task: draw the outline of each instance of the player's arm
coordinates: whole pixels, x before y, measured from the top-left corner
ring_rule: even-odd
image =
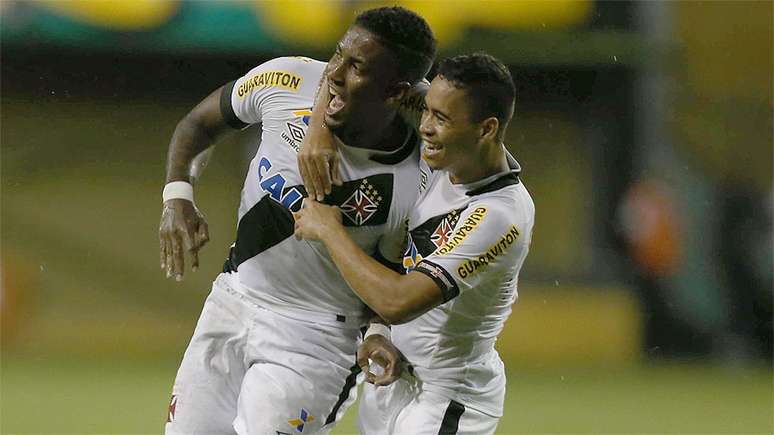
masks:
[[[333,133],[329,129],[325,123],[324,118],[325,111],[330,101],[331,96],[328,88],[327,71],[322,77],[310,118],[309,125],[297,157],[299,169],[305,187],[310,198],[322,201],[325,195],[331,192],[332,184],[338,185],[342,184],[339,167],[339,157]]]
[[[221,87],[209,95],[190,111],[176,126],[168,150],[164,199],[159,231],[160,243],[160,267],[166,270],[167,277],[175,276],[176,280],[182,280],[184,272],[184,254],[186,250],[191,255],[192,269],[196,270],[198,266],[198,252],[209,240],[208,228],[204,216],[196,207],[193,202],[192,186],[205,166],[212,144],[228,129],[228,125],[221,112],[220,99],[224,88]]]
[[[306,201],[303,209],[297,214],[296,227],[296,237],[322,241],[325,245],[340,272],[350,286],[369,307],[390,324],[398,324],[408,322],[445,301],[444,294],[434,280],[422,273],[414,272],[402,275],[388,268],[369,256],[349,237],[341,223],[341,216],[338,208],[323,205],[313,201]]]

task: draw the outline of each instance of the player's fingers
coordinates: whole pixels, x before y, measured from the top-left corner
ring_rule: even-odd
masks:
[[[166,268],[166,245],[165,240],[163,236],[160,236],[160,266],[162,270]]]
[[[207,222],[201,221],[198,226],[194,239],[194,246],[197,250],[204,246],[210,239],[209,235],[208,226]]]
[[[160,236],[160,251],[162,267],[162,270],[164,270],[167,278],[171,277],[171,248],[168,235],[166,232],[162,232]]]
[[[314,162],[316,167],[317,179],[319,184],[316,187],[317,192],[323,192],[328,195],[331,191],[330,161],[330,156],[325,154],[320,154],[318,158],[316,158]],[[318,197],[318,201],[322,201],[323,198]]]
[[[194,230],[189,227],[184,227],[179,231],[181,235],[184,249],[188,252],[194,248]]]
[[[325,192],[321,174],[317,164],[319,161],[320,157],[314,157],[312,161],[308,166],[307,170],[308,170],[310,178],[310,184],[314,192],[313,196],[310,192],[309,197],[315,200],[320,201],[324,199]]]
[[[199,264],[198,250],[196,249],[192,249],[191,251],[190,249],[191,261],[191,267],[192,271],[196,272],[198,270]]]
[[[173,275],[173,255],[171,243],[168,238],[166,242],[166,247],[165,251],[166,255],[166,277],[169,278]]]
[[[366,344],[362,344],[358,349],[356,357],[356,363],[361,369],[364,373],[368,372],[370,363],[369,357],[370,351],[370,347]]]
[[[331,159],[330,170],[330,175],[332,183],[338,186],[343,185],[340,168],[340,157],[338,153],[334,153]]]
[[[185,250],[191,254],[192,260],[192,268],[194,271],[197,266],[198,268],[198,255],[196,251],[197,249],[195,243],[195,231],[189,227],[185,227],[182,232],[183,246]],[[182,258],[184,259],[185,255],[183,253]],[[182,269],[181,272],[185,272]]]
[[[399,365],[397,360],[397,356],[394,357],[387,352],[379,348],[374,354],[372,358],[382,367],[383,372],[374,378],[374,384],[378,386],[383,386],[388,385],[395,381],[400,375]]]
[[[297,161],[304,186],[306,189],[308,196],[312,198],[316,197],[315,185],[309,170],[309,166],[307,163],[307,159],[306,155],[303,151],[298,154]]]
[[[176,281],[182,281],[184,266],[184,258],[183,241],[177,236],[175,235],[171,237],[172,253],[172,273],[175,277]]]

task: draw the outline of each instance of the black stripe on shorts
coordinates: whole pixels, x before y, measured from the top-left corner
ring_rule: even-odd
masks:
[[[348,398],[352,388],[356,385],[357,375],[361,372],[361,368],[356,364],[350,368],[350,373],[346,378],[344,386],[335,405],[325,421],[324,426],[334,422],[339,409]]]
[[[451,400],[444,415],[438,435],[457,435],[460,419],[465,410],[465,406],[458,402]]]

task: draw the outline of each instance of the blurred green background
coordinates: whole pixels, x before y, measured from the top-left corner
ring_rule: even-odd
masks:
[[[772,283],[772,2],[401,1],[427,18],[440,40],[442,56],[479,49],[489,51],[509,63],[520,92],[507,144],[524,166],[524,179],[536,202],[537,222],[532,249],[521,276],[520,299],[497,345],[508,368],[508,404],[497,433],[774,433],[771,333]],[[213,89],[272,56],[300,54],[325,59],[356,10],[381,4],[374,2],[5,1],[0,2],[1,67],[0,130],[1,320],[0,433],[161,433],[175,372],[211,283],[219,271],[236,229],[236,209],[247,163],[259,141],[255,128],[221,141],[195,195],[209,222],[212,239],[202,254],[202,268],[180,284],[165,280],[158,266],[158,224],[167,144],[177,121]],[[350,411],[335,433],[354,433],[356,413]]]

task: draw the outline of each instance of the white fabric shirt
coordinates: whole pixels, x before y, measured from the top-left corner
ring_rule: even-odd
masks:
[[[307,128],[315,95],[326,63],[302,57],[285,57],[271,60],[257,67],[226,87],[221,103],[221,110],[229,124],[237,128],[262,122],[261,144],[250,164],[241,196],[237,236],[225,269],[236,272],[238,283],[244,292],[275,309],[318,321],[332,319],[349,323],[362,321],[364,304],[350,289],[321,243],[296,240],[293,236],[294,221],[291,212],[299,210],[306,195],[297,166],[297,153]],[[410,128],[401,146],[395,152],[381,152],[344,146],[340,147],[343,187],[335,187],[323,202],[340,207],[347,232],[364,251],[399,264],[405,247],[406,220],[417,198],[419,138],[415,130]],[[420,108],[405,107],[406,113]]]
[[[420,199],[410,218],[410,237],[403,263],[407,270],[415,270],[431,277],[441,288],[446,302],[408,323],[392,326],[392,340],[414,367],[416,376],[423,384],[424,389],[439,392],[466,405],[495,416],[502,415],[505,380],[503,364],[493,346],[511,311],[511,307],[517,297],[517,282],[520,269],[528,253],[534,221],[534,203],[518,176],[520,170],[516,164],[511,170],[468,185],[452,184],[447,171],[431,171],[423,161],[420,165],[422,180]]]

